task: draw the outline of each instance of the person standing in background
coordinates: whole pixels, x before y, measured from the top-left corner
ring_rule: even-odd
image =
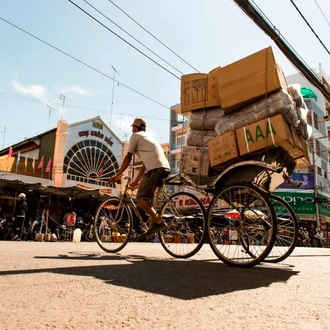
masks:
[[[27,215],[27,207],[26,196],[24,193],[20,193],[18,197],[19,197],[19,201],[16,204],[15,211],[14,211],[12,228],[13,230],[14,236],[11,240],[21,240],[23,235],[25,219]]]

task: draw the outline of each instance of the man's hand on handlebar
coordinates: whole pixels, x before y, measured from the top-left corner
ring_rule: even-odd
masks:
[[[129,186],[134,189],[138,187],[139,183],[139,181],[132,180],[134,181],[130,182]]]
[[[115,175],[109,178],[109,183],[115,183],[122,177],[121,173],[120,175]]]

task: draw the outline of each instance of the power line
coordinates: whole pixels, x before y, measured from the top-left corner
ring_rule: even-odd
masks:
[[[302,73],[311,84],[318,88],[325,98],[330,102],[330,92],[326,87],[321,81],[319,77],[315,74],[294,49],[281,34],[260,9],[253,0],[253,5],[250,0],[233,0],[247,16],[267,34],[279,48],[291,63]]]
[[[83,12],[88,16],[94,20],[105,28],[130,46],[144,56],[157,65],[169,73],[173,76],[180,80],[180,77],[177,76],[169,70],[163,66],[161,65],[150,57],[137,48],[126,40],[113,31],[108,27],[98,20],[92,15],[90,14],[78,5],[71,0],[67,0]]]
[[[2,17],[0,17],[0,19],[12,26],[25,33],[43,43],[50,47],[67,56],[85,66],[102,75],[112,80],[113,80],[113,78],[99,70],[86,63],[71,55],[54,46],[47,42],[39,38],[23,29],[12,23]],[[114,80],[115,82],[120,83],[120,85],[138,94],[167,109],[169,109],[169,107],[161,103],[130,87],[116,80]]]
[[[100,11],[86,0],[83,1],[86,3],[96,11],[112,23],[128,35],[141,45],[144,47],[157,57],[163,61],[171,67],[178,72],[183,75],[183,72],[182,72],[178,69],[172,65],[149,48],[131,34],[129,33],[120,26],[113,21],[107,16]]]
[[[322,41],[316,33],[312,27],[302,13],[296,5],[293,0],[290,0],[290,1],[295,8],[296,10],[300,15],[310,29],[313,33],[315,36],[319,41],[328,54],[330,55],[330,53],[329,51]]]
[[[185,63],[193,69],[198,72],[199,72],[198,70],[191,65],[175,52],[164,43],[160,40],[154,35],[145,28],[129,15],[122,9],[112,1],[110,0],[108,1],[113,4],[116,7],[128,17],[141,28],[155,39],[170,51]]]
[[[22,96],[16,94],[12,94],[0,92],[0,96],[16,99],[22,101],[26,101],[44,104],[48,107],[50,106],[46,104],[42,101],[40,99]],[[108,113],[108,110],[83,106],[77,105],[66,104],[66,108],[80,109],[98,113]],[[125,116],[134,117],[137,115],[131,113],[115,112],[113,112],[113,114],[121,115]],[[148,116],[143,116],[146,118],[157,120],[166,121],[168,122],[170,120],[161,118]],[[53,104],[57,106],[63,105],[62,104],[62,102],[54,102]],[[54,108],[51,109],[54,110]]]
[[[316,0],[314,0],[314,1],[319,9],[324,18],[330,27],[330,23],[326,17],[323,11]]]

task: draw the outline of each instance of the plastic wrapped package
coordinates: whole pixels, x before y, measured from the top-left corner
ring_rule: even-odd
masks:
[[[300,88],[301,90],[301,85],[299,84],[292,84],[288,86],[288,91],[291,96],[293,100],[296,104],[296,107],[300,107],[299,108],[303,107],[307,108],[302,95],[301,96]]]
[[[193,129],[189,128],[187,132],[187,138],[186,140],[187,146],[203,147],[207,147],[210,140],[217,136],[217,134],[215,130],[201,130]]]
[[[249,125],[265,118],[274,116],[278,114],[282,114],[286,120],[291,126],[296,127],[298,126],[298,118],[294,102],[291,96],[283,90],[277,92],[269,95],[267,99],[262,99],[258,101],[241,108],[241,109],[227,115],[223,115],[218,121],[215,127],[215,129],[218,135]]]
[[[300,91],[301,89],[301,85],[299,84],[293,84],[288,86],[288,90],[293,99],[296,104],[296,110],[298,118],[298,121],[297,130],[306,140],[309,139],[312,133],[312,128],[307,123],[307,118],[309,110],[306,104]]]
[[[223,116],[223,110],[220,108],[214,108],[212,109],[205,109],[190,111],[188,114],[188,121],[189,127],[193,129],[204,130],[214,130],[215,126],[218,122],[219,118]]]
[[[304,121],[300,121],[297,128],[296,128],[297,130],[302,136],[305,140],[307,140],[311,137],[312,133],[313,130],[311,125],[308,124],[303,122]]]

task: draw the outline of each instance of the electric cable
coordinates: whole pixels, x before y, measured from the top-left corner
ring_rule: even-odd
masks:
[[[314,0],[314,1],[319,9],[324,18],[329,26],[330,26],[330,23],[326,17],[323,11],[316,0]]]
[[[136,47],[123,38],[113,31],[108,27],[101,22],[78,5],[71,0],[68,0],[68,1],[79,9],[88,16],[94,20],[116,36],[144,56],[161,68],[169,73],[173,76],[180,80],[181,80],[181,78],[177,76],[169,70],[154,60],[149,56],[144,53]]]
[[[310,29],[318,40],[329,55],[330,55],[330,53],[329,51],[322,41],[316,33],[312,27],[302,13],[296,5],[293,0],[290,0],[290,1],[295,8],[298,13],[299,13],[301,17],[305,22]]]
[[[15,99],[22,101],[32,102],[35,103],[44,104],[46,103],[41,100],[36,98],[23,96],[15,94],[0,92],[0,97],[3,97]],[[102,112],[104,113],[108,113],[108,110],[101,109],[82,106],[76,105],[66,104],[66,108],[73,108],[85,110],[98,113]],[[136,115],[128,113],[118,112],[114,112],[114,114],[122,115],[131,117],[135,117]],[[159,117],[143,116],[146,118],[163,121],[169,121],[169,119],[157,118]],[[61,106],[63,102],[54,102],[53,104],[57,106]]]
[[[180,56],[154,35],[145,28],[129,15],[122,9],[112,1],[110,0],[108,1],[113,4],[116,7],[128,17],[141,28],[155,39],[170,51],[185,63],[197,72],[200,72]]]
[[[302,74],[305,78],[321,92],[326,99],[330,102],[330,91],[326,87],[321,81],[320,79],[306,63],[299,55],[295,50],[281,34],[279,30],[274,26],[266,16],[252,0],[253,4],[248,0],[231,0],[236,3],[239,8],[262,30],[268,35],[279,48],[287,58]]]
[[[94,71],[108,78],[126,88],[134,92],[143,97],[148,99],[153,102],[167,109],[170,109],[170,107],[165,105],[138,91],[124,84],[101,71],[84,62],[73,56],[56,47],[45,41],[27,31],[12,23],[0,16],[0,19],[5,22],[23,32],[41,42],[52,48],[65,55]]]
[[[171,67],[182,75],[184,74],[184,73],[172,65],[163,58],[149,48],[131,34],[124,29],[119,25],[112,20],[91,4],[86,0],[83,1],[88,4],[91,7],[105,18],[116,26],[128,35],[134,40],[144,47],[157,57],[163,61]]]

